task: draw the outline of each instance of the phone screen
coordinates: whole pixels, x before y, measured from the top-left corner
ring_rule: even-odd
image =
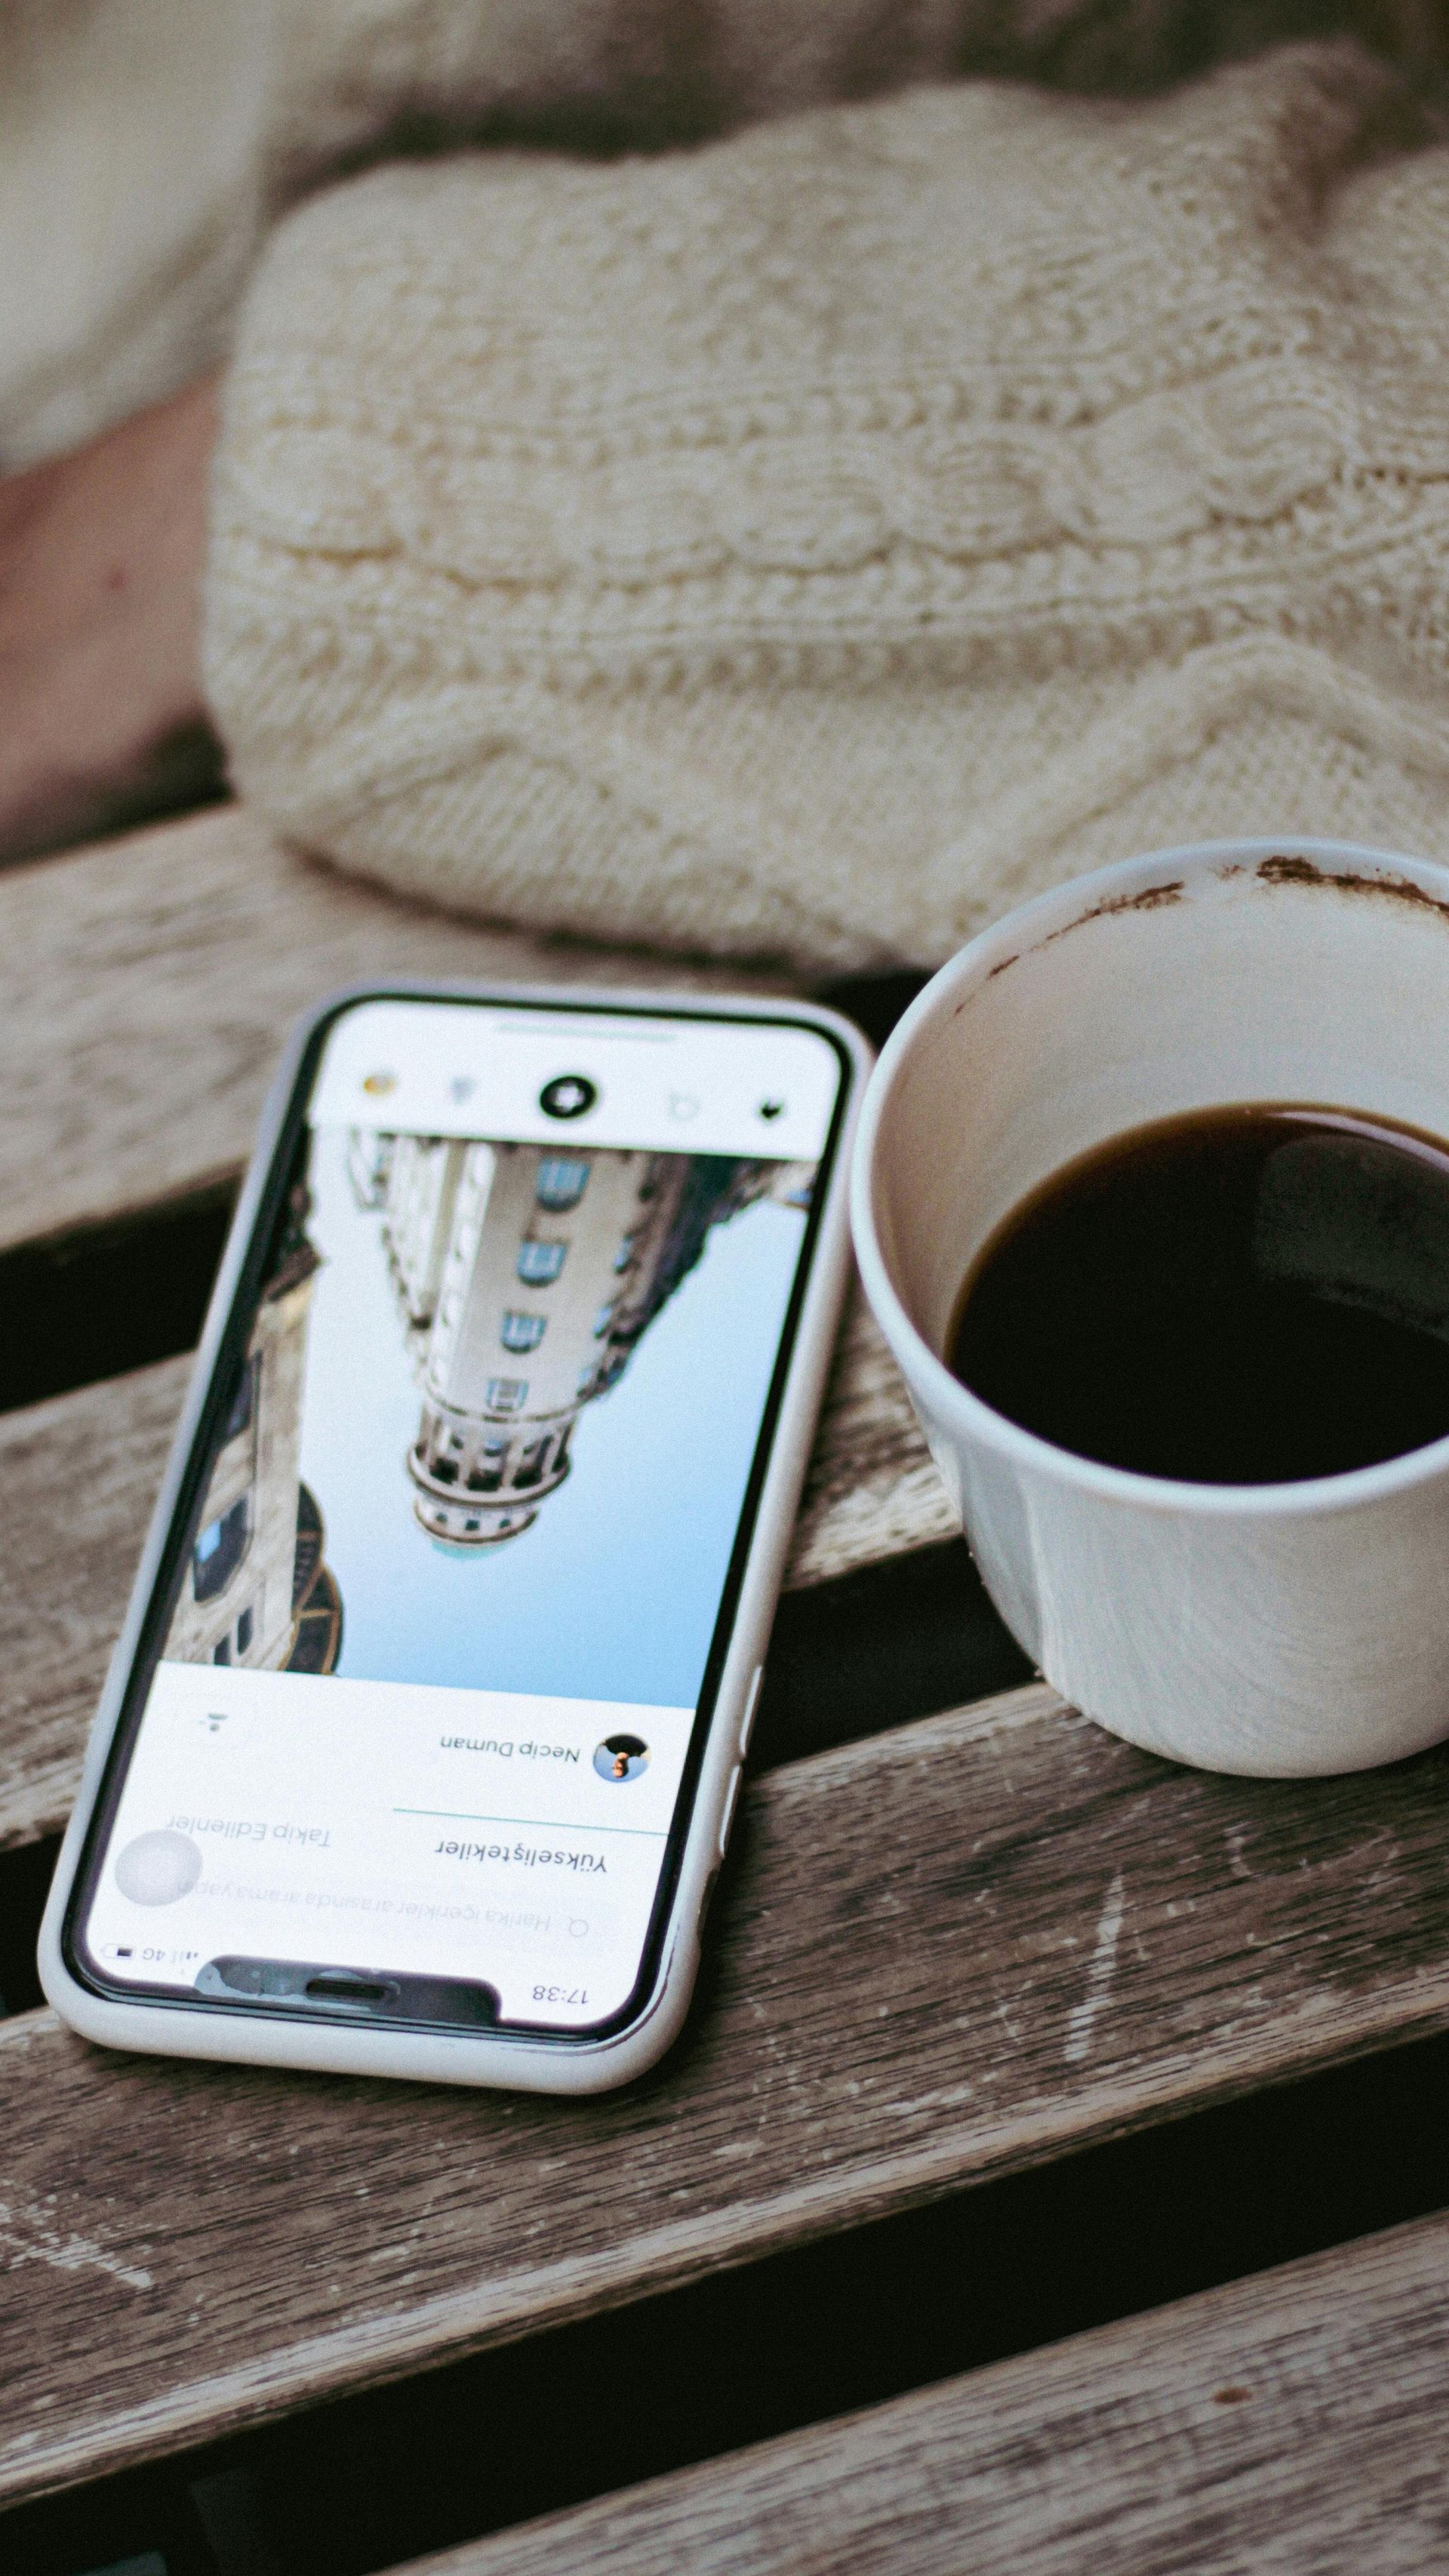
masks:
[[[378,998],[348,1007],[330,1023],[284,1157],[264,1247],[216,1389],[192,1505],[180,1521],[84,1870],[72,1942],[84,1974],[104,1988],[236,2004],[591,2034],[628,2016],[646,1971],[721,1662],[847,1067],[833,1039],[804,1023]]]

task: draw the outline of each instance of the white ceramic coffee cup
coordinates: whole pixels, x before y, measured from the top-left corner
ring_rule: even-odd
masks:
[[[1234,1487],[1167,1481],[1086,1461],[1018,1428],[959,1384],[941,1359],[967,1269],[999,1221],[1050,1173],[1113,1135],[1178,1112],[1253,1100],[1327,1105],[1389,1116],[1449,1139],[1449,869],[1321,841],[1204,844],[1136,859],[1077,880],[1016,911],[970,944],[928,985],[891,1036],[866,1096],[854,1172],[854,1231],[867,1294],[902,1371],[988,1589],[1007,1625],[1048,1679],[1083,1712],[1133,1743],[1182,1761],[1249,1775],[1331,1774],[1407,1756],[1449,1734],[1449,1438],[1367,1470],[1287,1484]]]

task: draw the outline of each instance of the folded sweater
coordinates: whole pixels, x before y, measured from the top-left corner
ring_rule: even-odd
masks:
[[[1195,836],[1321,831],[1449,856],[1449,149],[1424,131],[1394,76],[1346,46],[1287,50],[1146,104],[1110,104],[972,84],[774,123],[684,154],[598,166],[511,153],[384,169],[313,199],[274,236],[242,314],[215,486],[206,673],[241,789],[280,831],[355,872],[488,918],[688,949],[781,955],[812,971],[934,961],[1011,901],[1098,860]]]

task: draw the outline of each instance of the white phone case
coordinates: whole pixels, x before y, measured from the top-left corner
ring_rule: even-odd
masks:
[[[126,2050],[336,2072],[574,2094],[601,2092],[630,2080],[658,2060],[677,2035],[687,2012],[700,1957],[701,1920],[732,1822],[742,1756],[741,1731],[753,1707],[849,1271],[848,1194],[851,1151],[870,1050],[858,1031],[838,1015],[809,1004],[566,987],[493,987],[400,980],[332,994],[294,1033],[270,1091],[213,1292],[197,1357],[126,1615],[89,1739],[82,1777],[42,1923],[38,1953],[41,1982],[50,2004],[84,2038]],[[651,1990],[628,2027],[598,2041],[389,2030],[376,2024],[290,2023],[235,2008],[101,1997],[75,1980],[63,1956],[62,1928],[130,1673],[271,1164],[307,1048],[319,1024],[350,1003],[382,996],[637,1011],[642,1015],[778,1018],[817,1026],[840,1041],[853,1068],[819,1218],[815,1246],[676,1887]]]

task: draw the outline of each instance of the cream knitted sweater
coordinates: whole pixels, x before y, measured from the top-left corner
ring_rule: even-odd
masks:
[[[1007,903],[1087,864],[1167,841],[1234,832],[1329,832],[1449,855],[1449,150],[1417,133],[1390,76],[1347,48],[1290,50],[1143,106],[1081,102],[976,84],[768,125],[687,154],[602,167],[515,155],[386,168],[312,201],[274,237],[242,317],[217,478],[206,668],[243,791],[281,830],[352,870],[484,916],[688,948],[783,955],[811,969],[936,960]]]

